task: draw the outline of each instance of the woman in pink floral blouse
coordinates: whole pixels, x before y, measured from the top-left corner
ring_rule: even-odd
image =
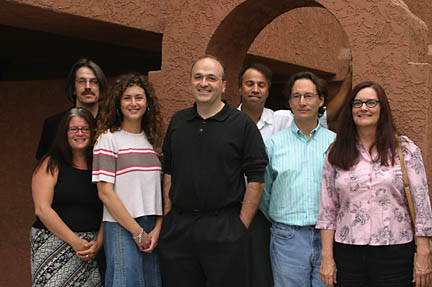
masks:
[[[319,213],[316,228],[321,229],[322,245],[321,280],[329,286],[349,286],[380,287],[413,286],[415,281],[416,286],[426,286],[431,279],[432,269],[430,263],[429,239],[432,235],[432,215],[426,176],[420,149],[407,137],[401,136],[401,144],[408,177],[414,200],[416,216],[414,233],[412,226],[403,183],[402,171],[397,151],[397,135],[387,97],[381,86],[372,82],[364,82],[354,87],[344,107],[336,140],[328,152],[323,171],[321,198]],[[417,255],[414,263],[415,239],[417,243]],[[413,261],[415,273],[413,277]]]

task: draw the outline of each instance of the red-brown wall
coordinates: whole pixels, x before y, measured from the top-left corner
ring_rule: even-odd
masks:
[[[220,1],[198,0],[181,1],[177,0],[75,1],[27,0],[12,0],[0,2],[0,24],[38,30],[67,36],[142,48],[153,43],[147,43],[138,37],[126,37],[135,33],[129,29],[127,33],[104,33],[107,26],[113,31],[122,31],[126,28],[163,34],[162,53],[162,67],[160,71],[150,73],[150,77],[161,100],[165,117],[169,118],[174,111],[192,104],[188,81],[190,65],[199,56],[207,52],[213,53],[227,63],[229,90],[226,96],[233,104],[239,103],[235,85],[235,77],[245,58],[247,52],[269,58],[327,71],[334,71],[339,79],[343,76],[348,54],[352,54],[353,76],[354,85],[363,80],[375,80],[382,84],[389,95],[397,125],[422,148],[430,181],[432,173],[432,86],[430,60],[427,50],[431,39],[431,13],[426,13],[432,6],[429,0],[407,0],[408,6],[424,20],[426,24],[414,15],[402,1],[380,0],[308,0],[286,1],[238,0]],[[34,218],[30,187],[31,172],[35,163],[34,156],[44,118],[69,107],[63,95],[63,81],[34,81],[30,82],[0,82],[0,131],[2,136],[0,154],[1,169],[0,227],[3,232],[0,241],[0,286],[30,286],[30,272],[28,234]],[[314,8],[295,8],[313,5]]]
[[[35,154],[41,131],[43,121],[46,116],[54,114],[69,107],[63,92],[63,81],[36,81],[34,82],[0,82],[0,132],[1,136],[0,145],[0,160],[1,164],[0,173],[0,184],[1,188],[0,199],[0,229],[2,233],[0,241],[0,286],[30,286],[30,282],[29,239],[29,231],[34,219],[34,213],[30,187],[32,171],[36,163]]]
[[[249,49],[247,53],[288,63],[297,64],[302,66],[335,74],[335,77],[331,81],[338,81],[344,78],[347,71],[350,59],[350,47],[347,36],[343,28],[334,16],[327,9],[315,7],[311,8],[305,7],[292,10],[278,17],[265,27],[256,38]]]

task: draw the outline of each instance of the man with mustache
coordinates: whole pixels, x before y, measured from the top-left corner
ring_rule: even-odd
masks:
[[[250,118],[221,99],[226,87],[224,66],[215,57],[207,55],[198,59],[193,65],[191,71],[191,91],[195,100],[194,106],[178,112],[173,116],[167,131],[163,148],[164,158],[163,162],[164,180],[163,186],[165,215],[159,241],[159,250],[163,283],[167,287],[203,287],[206,281],[213,287],[247,287],[247,247],[248,243],[247,230],[258,207],[264,185],[264,174],[267,158],[262,138],[256,126]],[[246,187],[244,176],[247,176],[248,182]]]
[[[319,271],[321,260],[321,240],[320,231],[315,228],[319,207],[322,171],[326,151],[335,138],[335,134],[319,124],[318,118],[323,115],[328,96],[327,83],[310,72],[302,72],[292,76],[286,90],[289,107],[295,117],[292,124],[287,128],[271,136],[266,142],[266,149],[269,160],[265,175],[265,189],[260,205],[261,211],[272,221],[270,247],[270,254],[275,287],[324,287],[325,285],[320,279]]]
[[[73,65],[66,80],[66,87],[65,91],[67,99],[76,107],[80,107],[85,108],[91,112],[96,119],[99,111],[99,103],[107,88],[107,80],[101,68],[96,63],[89,59],[85,58],[81,58]],[[61,120],[66,111],[64,111],[45,119],[39,144],[36,154],[36,159],[39,160],[48,152],[55,137]]]

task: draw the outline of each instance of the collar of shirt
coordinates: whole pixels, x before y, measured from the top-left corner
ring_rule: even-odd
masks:
[[[269,125],[273,125],[273,111],[267,108],[264,108],[260,118],[256,125],[257,125],[258,129],[261,130],[266,126]],[[237,109],[241,111],[242,104],[241,102]]]
[[[315,129],[311,131],[309,140],[304,134],[297,126],[294,120],[293,120],[291,125],[290,128],[291,130],[296,136],[305,141],[308,141],[314,138],[314,137],[321,128],[321,127],[318,120],[317,125]]]
[[[210,117],[205,120],[214,120],[222,122],[223,121],[229,116],[228,111],[230,107],[226,100],[222,100],[223,103],[225,104],[223,108],[216,114],[211,117]],[[197,118],[200,119],[202,119],[202,117],[198,114],[197,109],[197,105],[198,104],[194,103],[193,107],[190,111],[189,115],[187,115],[186,119],[189,121],[193,120]]]
[[[366,149],[360,141],[357,144],[357,148],[360,154],[363,158],[364,160],[368,162],[372,162],[375,157],[376,159],[377,155],[376,148],[374,151],[371,155],[367,149],[366,151]]]

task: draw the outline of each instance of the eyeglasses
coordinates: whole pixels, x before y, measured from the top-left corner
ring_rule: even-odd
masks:
[[[80,131],[84,134],[89,134],[90,132],[90,128],[88,127],[79,127],[71,126],[73,127],[69,127],[68,130],[71,133],[75,134],[79,132]]]
[[[192,78],[196,81],[202,81],[204,79],[209,82],[216,82],[220,79],[218,77],[212,74],[207,75],[203,75],[199,73],[195,74],[194,74]]]
[[[75,80],[75,82],[76,82],[78,86],[85,87],[88,82],[90,86],[93,87],[98,87],[99,83],[97,79],[89,79],[89,80],[82,78]]]
[[[293,101],[300,102],[301,98],[302,96],[306,102],[309,102],[313,100],[317,95],[313,93],[306,93],[302,95],[296,93],[291,95],[291,98]]]
[[[355,108],[361,108],[365,103],[368,108],[373,108],[377,106],[378,102],[379,103],[381,102],[378,100],[373,99],[369,99],[364,101],[360,100],[353,100],[352,103],[352,107]]]

